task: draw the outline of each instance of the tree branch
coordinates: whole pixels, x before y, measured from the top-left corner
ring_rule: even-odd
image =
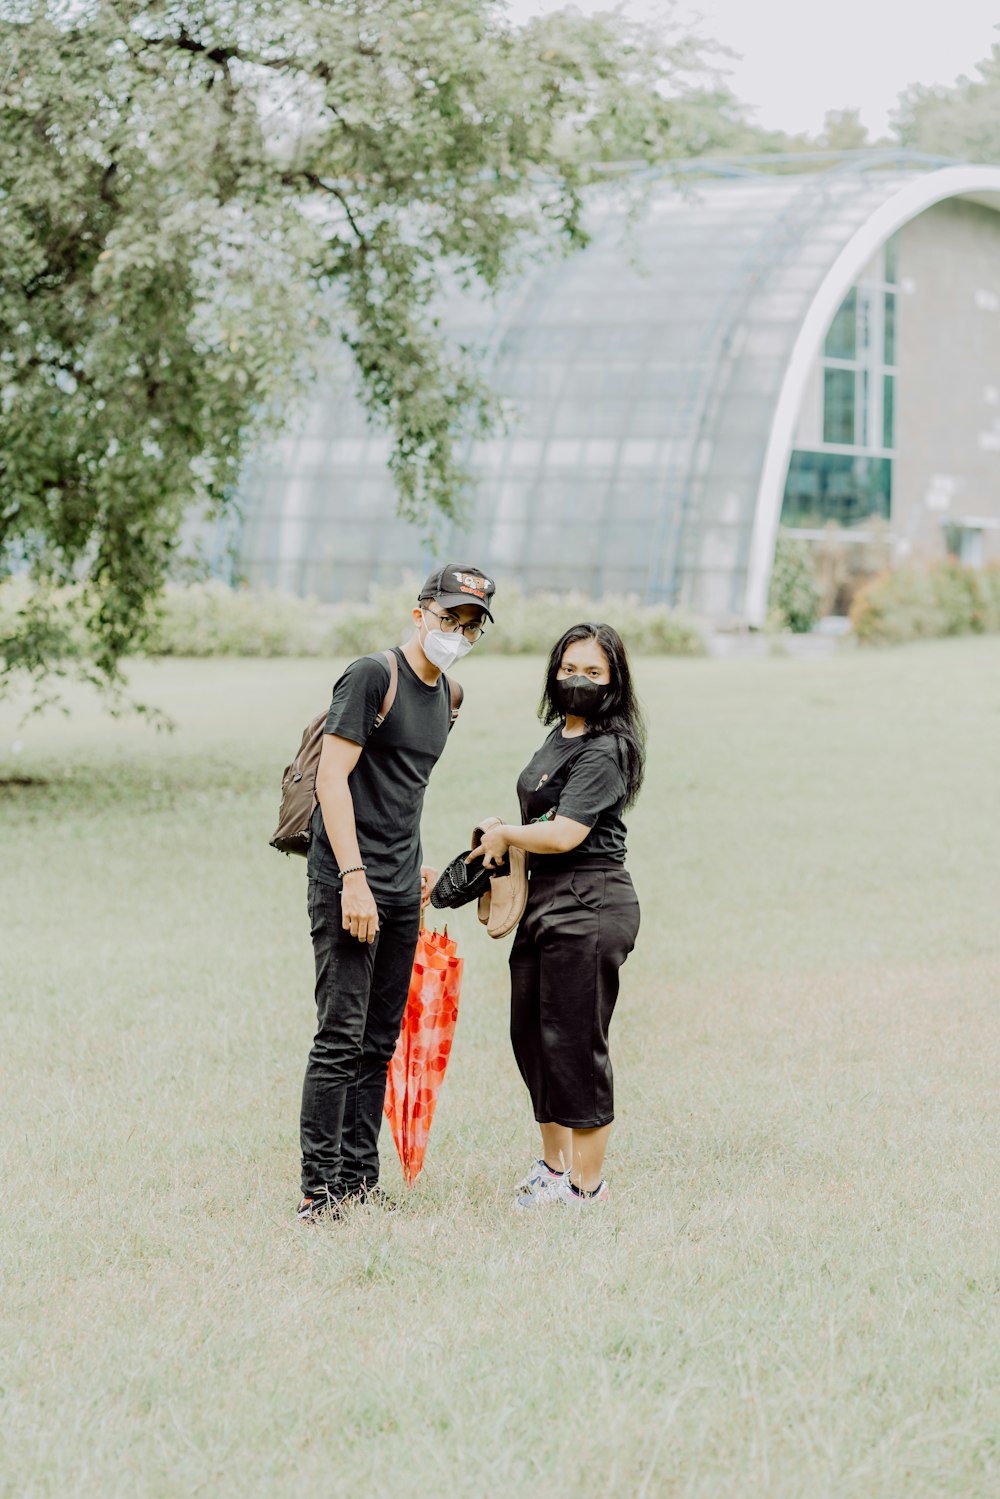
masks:
[[[324,192],[336,198],[342,207],[353,232],[361,245],[367,249],[368,241],[353,213],[349,203],[343,191],[334,185],[324,181],[318,174],[307,171],[283,172],[280,179],[284,185],[292,186],[296,181],[302,181],[315,190]]]
[[[234,60],[257,66],[280,70],[294,67],[301,71],[311,71],[302,62],[293,57],[268,58],[247,52],[238,46],[221,46],[211,47],[191,36],[184,26],[178,36],[141,37],[144,46],[169,46],[201,57],[224,70]],[[320,63],[315,70],[316,76],[328,80],[331,72],[326,64]]]

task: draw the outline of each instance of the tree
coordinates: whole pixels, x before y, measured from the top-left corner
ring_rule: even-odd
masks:
[[[782,527],[778,533],[769,591],[769,611],[780,627],[795,633],[808,633],[818,621],[821,598],[814,555],[805,541]]]
[[[914,85],[902,94],[893,120],[894,128],[902,144],[912,149],[953,157],[959,160],[990,164],[1000,162],[1000,45],[994,44],[989,57],[976,66],[974,78],[961,77],[953,87]]]
[[[808,137],[766,128],[755,122],[753,109],[740,100],[721,82],[713,87],[696,89],[681,100],[681,109],[675,110],[673,141],[675,147],[682,140],[684,150],[675,154],[720,157],[769,155],[799,152],[816,148]]]
[[[369,413],[389,428],[401,511],[417,521],[458,507],[464,479],[455,456],[461,434],[489,426],[493,404],[466,352],[450,346],[435,321],[434,302],[445,280],[494,289],[523,255],[584,244],[583,191],[594,163],[626,155],[656,161],[678,152],[670,131],[699,65],[699,46],[680,36],[655,36],[614,16],[586,19],[570,11],[516,28],[496,0],[62,0],[0,0],[0,224],[5,250],[0,276],[0,572],[29,568],[37,587],[0,645],[0,687],[19,669],[42,679],[87,635],[89,671],[115,682],[122,655],[139,641],[174,551],[181,518],[196,501],[226,507],[250,443],[279,421],[332,335],[348,346]],[[54,607],[55,589],[73,582],[77,622]]]
[[[841,151],[861,150],[872,145],[867,128],[861,119],[859,110],[855,108],[825,111],[823,128],[817,139],[817,145],[822,149]]]

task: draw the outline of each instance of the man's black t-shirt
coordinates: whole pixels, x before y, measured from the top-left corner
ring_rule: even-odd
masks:
[[[560,724],[552,731],[520,775],[517,784],[522,820],[529,823],[552,811],[592,829],[580,845],[565,854],[531,855],[532,869],[548,872],[595,866],[596,862],[623,865],[626,855],[626,830],[621,815],[627,789],[620,762],[617,738],[611,734],[565,738]]]
[[[420,822],[424,795],[429,776],[448,739],[452,695],[444,674],[433,688],[422,682],[399,650],[395,650],[399,665],[396,699],[382,726],[373,732],[374,722],[389,685],[389,668],[383,657],[363,657],[350,665],[336,683],[324,731],[364,746],[349,781],[362,860],[367,866],[367,881],[379,905],[406,908],[419,900],[421,859]],[[325,830],[321,808],[315,807],[308,858],[308,878],[340,887],[339,867]]]

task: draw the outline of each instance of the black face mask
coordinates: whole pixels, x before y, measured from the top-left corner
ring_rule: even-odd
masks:
[[[599,683],[580,675],[575,675],[560,679],[555,684],[555,697],[557,705],[563,713],[577,717],[588,718],[595,716],[604,706],[609,693],[608,684]]]

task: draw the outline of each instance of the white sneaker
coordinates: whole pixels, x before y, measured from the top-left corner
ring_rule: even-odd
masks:
[[[606,1202],[610,1195],[606,1181],[602,1180],[597,1189],[586,1195],[581,1195],[573,1190],[568,1175],[561,1181],[557,1193],[558,1200],[564,1205],[581,1209],[600,1203]]]
[[[562,1178],[562,1173],[551,1171],[544,1160],[540,1158],[534,1162],[525,1176],[516,1185],[515,1192],[519,1194],[531,1194],[551,1183],[559,1182]]]
[[[537,1183],[533,1190],[523,1193],[515,1198],[514,1209],[518,1212],[530,1211],[539,1208],[558,1205],[577,1208],[584,1208],[607,1200],[609,1196],[607,1184],[603,1180],[594,1193],[583,1196],[573,1191],[569,1171],[559,1176],[548,1173],[546,1180]]]

